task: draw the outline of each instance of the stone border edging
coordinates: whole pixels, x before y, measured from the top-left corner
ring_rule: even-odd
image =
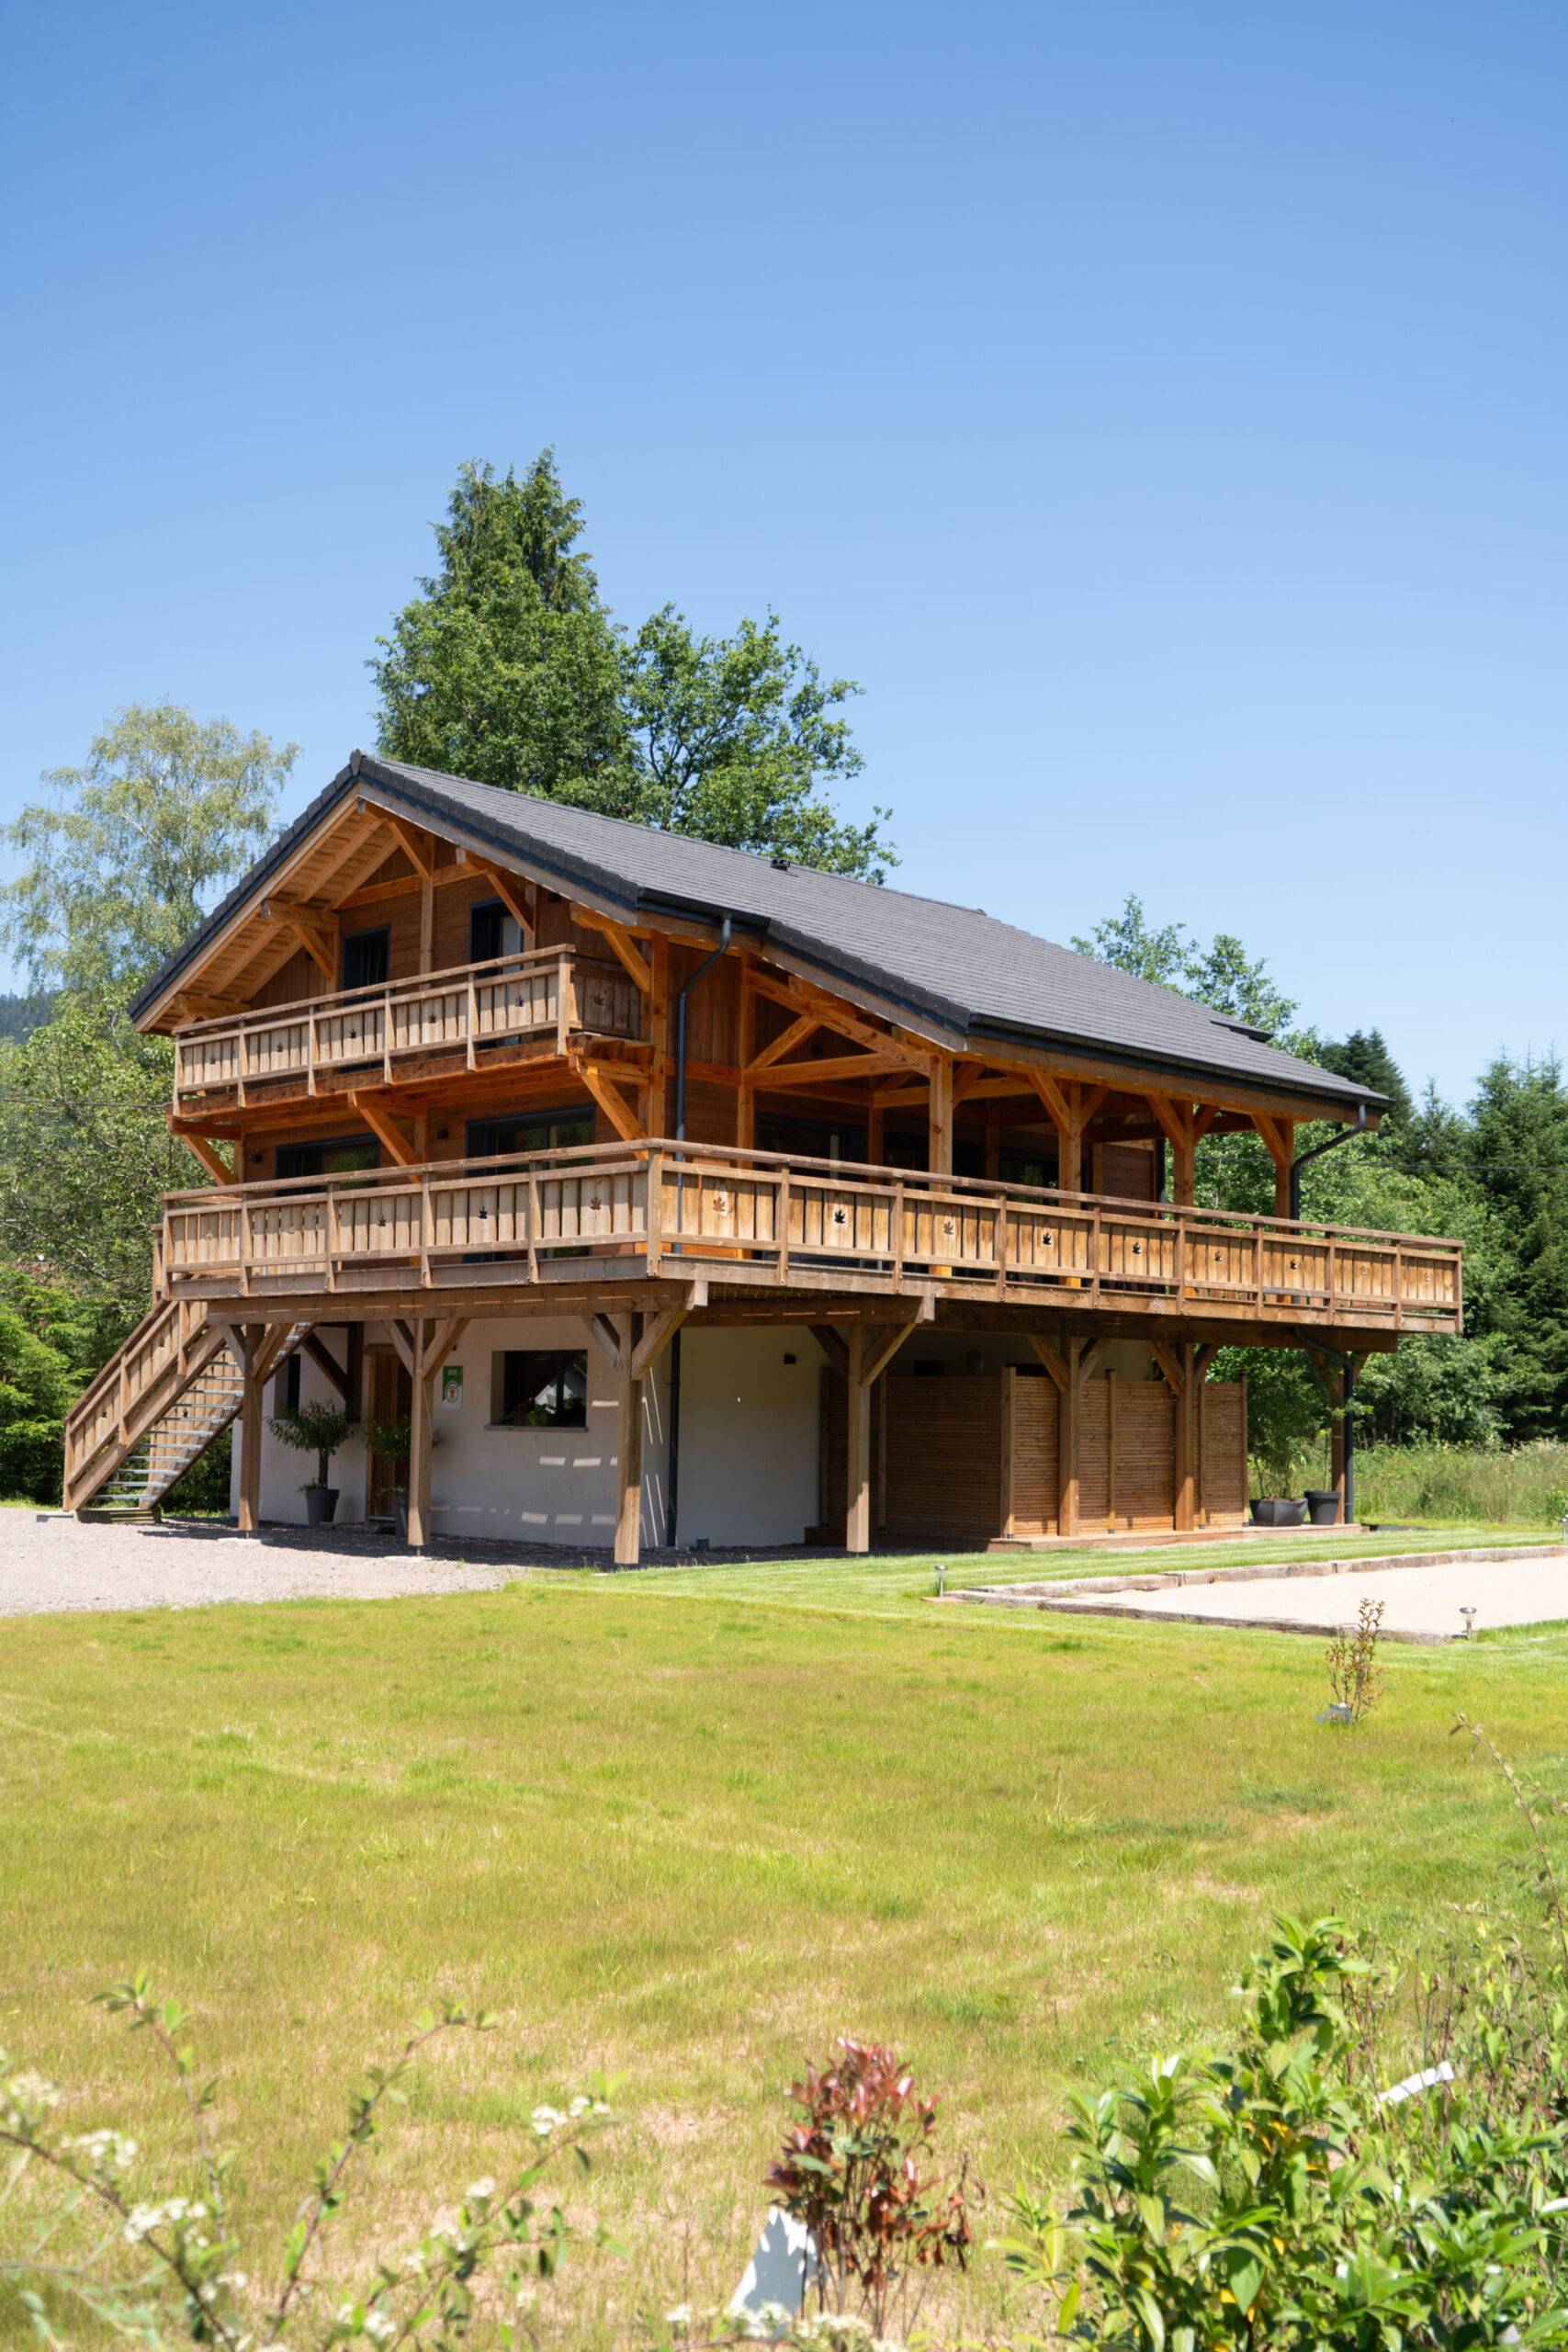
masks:
[[[1076,1606],[1077,1597],[1334,1575],[1366,1573],[1461,1564],[1568,1558],[1568,1549],[1559,1543],[1532,1545],[1463,1548],[1427,1552],[1162,1571],[1119,1577],[1085,1577],[1041,1583],[965,1588],[931,1598],[939,1602],[963,1602],[1084,1615],[1099,1613],[1129,1622],[1189,1623],[1241,1629],[1323,1634],[1337,1630],[1332,1626],[1285,1619],[1230,1618],[1206,1611],[1189,1616],[1168,1611],[1152,1611],[1125,1607],[1098,1612]],[[1383,1639],[1439,1645],[1461,1635],[1390,1632]]]

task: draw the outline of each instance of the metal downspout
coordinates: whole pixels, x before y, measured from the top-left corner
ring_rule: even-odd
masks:
[[[1343,1126],[1334,1135],[1297,1155],[1292,1161],[1290,1170],[1290,1215],[1292,1222],[1299,1223],[1302,1217],[1301,1170],[1306,1163],[1341,1146],[1367,1130],[1367,1105],[1362,1102],[1358,1104],[1358,1117],[1355,1126]]]

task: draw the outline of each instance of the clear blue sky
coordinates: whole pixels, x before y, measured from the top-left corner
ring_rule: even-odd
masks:
[[[301,742],[294,806],[373,732],[365,657],[432,554],[428,526],[464,457],[524,461],[553,441],[612,603],[627,621],[670,597],[713,628],[771,603],[825,665],[863,681],[863,797],[892,803],[904,882],[1066,939],[1137,889],[1155,916],[1238,931],[1327,1031],[1381,1023],[1410,1075],[1461,1095],[1490,1054],[1563,1043],[1568,438],[1568,15],[1558,5],[1335,5],[730,6],[71,5],[12,12],[5,78],[0,689],[7,813],[119,703],[167,696]]]

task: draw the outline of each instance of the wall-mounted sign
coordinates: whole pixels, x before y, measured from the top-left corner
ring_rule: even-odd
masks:
[[[464,1370],[462,1364],[448,1364],[443,1369],[441,1401],[444,1408],[454,1409],[460,1408],[463,1403],[464,1383]]]

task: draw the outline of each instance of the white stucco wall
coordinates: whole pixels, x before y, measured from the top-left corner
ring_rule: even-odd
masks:
[[[562,1545],[607,1546],[613,1539],[616,1493],[616,1408],[613,1384],[579,1323],[562,1320],[475,1320],[446,1361],[464,1371],[462,1407],[436,1405],[434,1425],[439,1440],[432,1464],[433,1532],[450,1539],[506,1537]],[[797,1543],[817,1514],[820,1354],[807,1330],[790,1329],[692,1330],[683,1334],[679,1541],[761,1544]],[[506,1349],[558,1347],[585,1350],[589,1385],[586,1428],[558,1430],[491,1427],[491,1358]],[[645,1547],[664,1542],[668,1467],[669,1351],[645,1385],[641,1534]],[[310,1459],[281,1445],[267,1428],[263,1439],[262,1508],[264,1518],[286,1525],[304,1522],[303,1480],[314,1474]],[[367,1462],[358,1438],[351,1438],[333,1461],[340,1524],[364,1518]],[[300,1399],[337,1400],[324,1374],[307,1357],[301,1365]],[[322,1336],[341,1357],[344,1335],[332,1329]],[[268,1384],[266,1412],[276,1410],[276,1385]],[[369,1344],[386,1336],[371,1326]]]
[[[714,1544],[762,1545],[797,1544],[818,1516],[821,1351],[803,1327],[702,1329],[683,1335],[677,1537],[682,1545],[705,1538]]]

